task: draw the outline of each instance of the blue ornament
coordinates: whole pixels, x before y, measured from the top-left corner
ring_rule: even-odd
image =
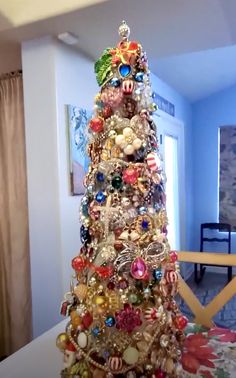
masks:
[[[108,327],[113,327],[115,325],[115,321],[114,317],[110,316],[108,316],[105,320],[105,325]]]
[[[97,325],[96,327],[92,329],[92,334],[96,337],[98,337],[100,335],[101,331],[99,327]]]
[[[106,359],[108,359],[110,356],[110,352],[108,351],[104,351],[103,353],[103,357]]]
[[[96,194],[96,198],[95,196],[97,202],[102,203],[104,203],[106,199],[106,195],[101,191],[100,191]]]
[[[104,174],[101,172],[97,172],[96,177],[97,181],[102,182],[104,182],[105,178]]]
[[[142,227],[144,230],[148,230],[149,226],[149,224],[148,220],[145,220],[145,218],[142,222]]]
[[[98,101],[97,99],[96,104],[99,109],[103,109],[104,108],[104,104],[103,101],[99,100]]]
[[[80,229],[80,236],[82,244],[84,244],[88,242],[90,242],[91,238],[90,233],[89,235],[89,230],[90,229],[86,228],[83,224]]]
[[[111,86],[116,88],[120,86],[121,83],[119,79],[117,78],[113,78],[110,80],[110,84]]]
[[[156,281],[160,281],[162,277],[162,271],[159,269],[155,269],[153,272],[153,276]]]
[[[82,211],[82,213],[84,216],[88,216],[88,204],[87,203],[83,203],[81,207]]]
[[[147,213],[147,208],[143,206],[139,208],[138,211],[140,215],[143,215]]]
[[[143,82],[144,76],[144,72],[139,72],[135,74],[134,79],[138,82]]]
[[[119,66],[119,72],[122,77],[126,77],[130,75],[131,71],[131,66],[126,64],[123,64]]]

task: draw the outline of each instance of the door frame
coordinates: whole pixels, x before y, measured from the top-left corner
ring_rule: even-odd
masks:
[[[180,120],[166,113],[159,109],[158,109],[153,116],[153,119],[156,125],[159,144],[159,146],[161,142],[159,138],[158,127],[158,121],[160,118],[164,121],[168,122],[168,124],[173,125],[173,130],[167,130],[166,134],[174,137],[178,139],[178,158],[179,180],[179,227],[180,249],[182,250],[186,249],[186,222],[185,224],[186,216],[186,191],[185,168],[185,134],[184,123]]]

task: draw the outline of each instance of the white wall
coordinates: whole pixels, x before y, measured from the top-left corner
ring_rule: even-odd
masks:
[[[65,104],[69,103],[86,107],[92,110],[93,100],[97,88],[93,71],[93,63],[80,54],[60,44],[49,37],[22,43],[22,60],[24,84],[25,118],[27,162],[30,245],[33,315],[33,323],[34,337],[40,334],[62,319],[59,313],[59,307],[64,293],[69,287],[69,280],[71,272],[70,263],[72,257],[76,255],[80,245],[78,216],[79,198],[70,196],[69,185],[69,173],[67,127],[65,115]]]

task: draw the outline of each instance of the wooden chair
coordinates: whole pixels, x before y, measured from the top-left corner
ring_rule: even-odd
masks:
[[[236,277],[233,278],[216,296],[213,300],[204,307],[199,301],[195,295],[192,290],[182,278],[180,275],[179,284],[179,293],[186,303],[191,310],[195,317],[194,322],[202,325],[208,327],[213,327],[214,323],[212,319],[236,293]],[[227,254],[221,253],[212,253],[190,252],[178,252],[178,258],[179,262],[187,262],[197,264],[207,265],[211,265],[212,260],[216,266],[230,266],[231,268],[236,265],[236,255]]]
[[[227,245],[227,250],[228,254],[231,254],[231,226],[230,224],[220,223],[203,223],[202,225],[201,223],[200,240],[200,252],[204,252],[204,244],[213,242],[226,243]],[[214,258],[212,258],[212,260],[207,264],[200,264],[200,270],[198,275],[198,264],[195,264],[194,266],[195,282],[198,283],[201,281],[204,275],[206,268],[206,266],[217,266],[214,262]],[[225,234],[221,237],[210,237],[205,235],[208,230],[224,232]],[[227,267],[228,269],[228,283],[232,278],[232,266],[227,266],[224,261],[224,263],[219,266],[223,267]]]

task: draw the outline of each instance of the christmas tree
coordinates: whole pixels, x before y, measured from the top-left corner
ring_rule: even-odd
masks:
[[[165,202],[164,176],[159,155],[156,128],[151,115],[156,109],[153,100],[146,55],[139,43],[128,40],[130,30],[124,21],[119,29],[121,40],[115,48],[107,48],[95,65],[95,71],[98,83],[101,89],[95,98],[95,115],[88,124],[91,139],[88,149],[91,162],[85,181],[86,191],[81,203],[81,240],[83,245],[78,256],[71,261],[75,273],[72,279],[70,292],[66,294],[61,306],[61,314],[71,317],[65,332],[58,336],[57,345],[64,353],[64,369],[61,376],[101,378],[109,377],[148,378],[176,377],[181,376],[181,348],[184,339],[183,331],[188,321],[180,312],[174,299],[178,288],[177,252],[171,250],[167,238],[167,220]]]

